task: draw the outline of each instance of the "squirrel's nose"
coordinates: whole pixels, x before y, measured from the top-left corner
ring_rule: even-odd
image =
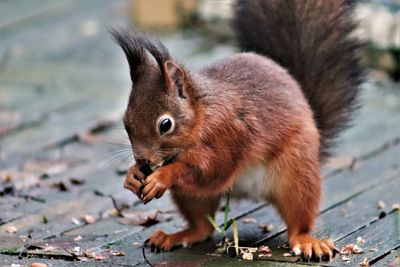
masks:
[[[135,159],[138,164],[149,164],[151,163],[151,159],[153,155],[152,150],[142,145],[140,146],[136,145],[138,146],[135,146],[133,150],[134,150],[135,154]]]

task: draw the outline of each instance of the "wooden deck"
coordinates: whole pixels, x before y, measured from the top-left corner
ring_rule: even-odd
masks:
[[[140,244],[156,229],[175,231],[185,225],[167,196],[143,206],[131,193],[122,188],[124,174],[129,161],[128,146],[119,144],[128,144],[120,120],[129,92],[128,68],[121,50],[111,41],[105,26],[127,25],[128,1],[86,0],[42,1],[0,1],[0,266],[28,265],[33,262],[46,263],[51,266],[147,266]],[[324,169],[324,196],[319,217],[314,232],[317,237],[331,237],[339,248],[350,243],[356,244],[359,236],[366,242],[359,244],[364,253],[350,255],[347,262],[339,255],[332,261],[317,264],[327,266],[358,266],[366,257],[370,265],[383,266],[399,266],[400,246],[400,211],[392,205],[400,202],[400,91],[392,84],[373,75],[363,92],[363,106],[354,123],[354,127],[345,133],[337,150],[337,155]],[[282,256],[289,251],[284,245],[286,241],[285,226],[271,205],[242,201],[232,203],[230,216],[237,219],[241,246],[253,246],[268,245],[272,250],[272,256],[249,262],[214,252],[221,236],[216,234],[207,242],[168,253],[153,253],[147,248],[144,255],[151,264],[159,266],[290,266],[310,264],[295,257]],[[178,59],[195,69],[232,52],[234,47],[212,44],[196,33],[186,34],[172,33],[161,38]],[[137,212],[142,215],[147,211],[150,217],[159,210],[156,220],[137,221]],[[271,224],[274,228],[265,234],[258,224]],[[223,220],[222,209],[216,218],[220,224]],[[119,216],[116,207],[123,217]]]

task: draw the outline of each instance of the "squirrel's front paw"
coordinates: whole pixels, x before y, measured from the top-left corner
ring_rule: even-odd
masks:
[[[136,165],[129,167],[128,172],[124,182],[124,186],[127,190],[128,189],[134,193],[141,199],[142,195],[143,184],[141,181],[145,179],[145,175],[139,170],[139,166],[135,164]]]
[[[157,199],[161,197],[169,187],[169,185],[165,183],[165,180],[161,180],[159,172],[155,172],[146,178],[142,192],[143,196],[143,203],[145,204],[152,200],[153,198],[157,198]]]

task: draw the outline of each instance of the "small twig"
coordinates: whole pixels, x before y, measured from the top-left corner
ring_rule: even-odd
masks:
[[[112,195],[108,195],[108,196],[112,201],[113,205],[117,212],[117,214],[119,217],[123,217],[122,212],[123,211],[119,208],[115,199]]]
[[[146,256],[145,251],[145,244],[143,244],[142,247],[142,254],[145,261],[150,267],[154,267],[154,265],[150,263]]]

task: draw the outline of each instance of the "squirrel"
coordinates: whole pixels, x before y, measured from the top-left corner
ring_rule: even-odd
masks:
[[[359,51],[363,44],[352,35],[355,25],[351,17],[354,0],[238,0],[234,5],[233,26],[242,52],[234,54],[205,67],[198,72],[191,71],[171,57],[167,49],[159,40],[131,30],[110,30],[114,39],[124,52],[129,64],[132,87],[123,121],[132,146],[135,164],[129,168],[124,185],[146,203],[170,190],[173,201],[188,223],[187,229],[173,234],[156,231],[146,242],[154,249],[168,251],[177,246],[187,246],[211,237],[214,229],[206,215],[214,216],[218,208],[220,198],[228,191],[234,196],[268,201],[276,207],[287,226],[288,242],[293,252],[307,259],[331,259],[337,251],[332,241],[315,239],[311,233],[314,222],[318,214],[321,195],[321,166],[331,154],[331,149],[340,131],[348,126],[353,112],[358,106],[357,96],[364,78],[364,69],[361,65]]]

